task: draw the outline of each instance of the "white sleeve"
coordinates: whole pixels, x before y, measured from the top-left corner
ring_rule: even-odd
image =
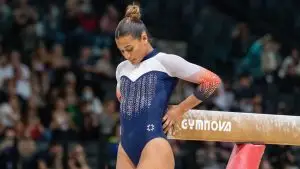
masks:
[[[214,73],[209,70],[195,64],[191,63],[180,57],[176,55],[175,55],[165,54],[167,55],[162,55],[158,56],[160,63],[164,66],[166,70],[171,76],[179,78],[188,81],[198,84],[198,86],[194,93],[194,94],[198,99],[203,101],[203,100],[207,99],[210,95],[214,93],[221,83],[221,79]]]
[[[177,77],[177,78],[193,82],[194,83],[198,83],[197,80],[193,75],[197,74],[200,70],[200,72],[205,72],[206,69],[200,66],[187,61],[183,58],[179,56],[171,54],[168,54],[164,55],[158,56],[161,63],[166,69],[169,74],[173,77]]]

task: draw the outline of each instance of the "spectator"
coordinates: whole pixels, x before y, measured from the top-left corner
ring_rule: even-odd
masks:
[[[75,31],[79,26],[79,21],[78,17],[79,9],[79,4],[77,0],[67,0],[65,4],[65,10],[63,15],[62,26],[62,31],[67,34],[67,33],[71,33]]]
[[[293,73],[297,75],[298,76],[300,76],[300,59],[298,50],[295,48],[293,49],[292,50],[291,55],[286,57],[284,60],[279,72],[279,77],[283,78],[287,75]]]
[[[241,110],[243,112],[251,112],[253,111],[252,98],[254,97],[255,91],[254,89],[252,80],[250,75],[246,73],[240,75],[238,84],[237,85],[234,90],[238,102],[238,106]]]
[[[241,62],[241,63],[238,68],[238,72],[241,73],[248,71],[254,79],[258,79],[262,77],[264,75],[262,69],[261,57],[265,46],[266,45],[270,43],[271,37],[270,35],[265,35],[265,36],[258,40],[253,43],[248,52]]]
[[[229,111],[234,105],[235,96],[233,92],[231,86],[231,82],[230,84],[229,80],[225,80],[224,82],[223,80],[223,85],[218,89],[217,94],[214,98],[213,101],[214,104],[220,109],[224,111]]]
[[[1,126],[4,126],[5,128],[9,127],[13,127],[17,124],[20,119],[21,111],[20,104],[18,99],[16,96],[12,96],[8,99],[10,100],[6,103],[3,103],[0,108],[1,116]]]
[[[100,116],[100,123],[103,135],[110,135],[112,134],[114,125],[118,119],[118,115],[116,111],[116,104],[115,100],[107,100],[104,104],[104,111]]]
[[[10,55],[10,62],[3,70],[5,75],[4,78],[6,79],[10,79],[14,82],[12,82],[16,89],[16,93],[26,100],[31,94],[29,78],[30,80],[30,71],[27,65],[21,63],[20,58],[21,56],[19,52],[17,51],[12,51]]]
[[[34,168],[39,169],[46,169],[50,168],[57,169],[63,169],[63,164],[62,160],[63,156],[63,150],[61,145],[57,143],[53,142],[49,145],[49,147],[46,151],[44,150],[36,154],[34,161],[36,163]]]
[[[109,5],[107,9],[106,8],[106,12],[102,17],[99,22],[100,28],[103,32],[108,33],[110,34],[114,32],[115,28],[117,27],[119,16],[119,14],[116,9],[113,5]]]
[[[84,67],[85,71],[92,73],[94,73],[101,76],[112,79],[113,78],[114,78],[115,73],[115,69],[111,62],[111,54],[109,50],[110,49],[103,49],[102,52],[102,57],[98,60],[94,66],[88,66]]]
[[[4,81],[7,80],[7,72],[5,72],[5,68],[7,64],[7,56],[3,53],[1,53],[0,58],[0,87],[4,87]]]
[[[97,25],[97,19],[92,8],[90,0],[84,0],[81,2],[80,9],[79,20],[80,24],[84,30],[84,31],[88,32],[92,32],[96,29]]]
[[[18,163],[18,153],[16,145],[16,135],[15,131],[11,128],[7,128],[4,133],[4,137],[3,140],[0,145],[0,168],[7,169],[16,168]]]
[[[279,44],[273,41],[269,41],[271,42],[265,44],[262,54],[262,70],[263,70],[265,74],[272,74],[276,72],[279,67],[281,60],[281,59],[278,53],[279,48]]]
[[[84,101],[81,105],[80,109],[81,113],[81,119],[83,119],[81,130],[81,140],[85,140],[83,141],[98,139],[99,137],[99,114],[98,116],[91,112],[90,105],[88,102]]]
[[[27,112],[24,121],[25,126],[23,127],[27,128],[25,130],[25,136],[32,138],[34,140],[44,140],[49,141],[51,136],[49,131],[41,124],[41,121],[39,117],[38,116],[38,110],[37,104],[33,98],[30,98],[28,101]]]
[[[98,97],[97,96],[96,97],[92,88],[88,86],[85,86],[82,91],[83,91],[82,94],[82,99],[87,102],[88,102],[88,107],[89,111],[93,113],[95,118],[99,119],[99,117],[103,112],[103,107],[102,103]]]
[[[63,46],[60,44],[55,44],[53,47],[52,53],[51,56],[51,64],[53,69],[60,69],[69,67],[70,64],[68,59],[63,55]]]
[[[82,146],[80,145],[76,145],[70,154],[69,160],[68,161],[68,165],[70,169],[90,169],[90,168],[87,163],[84,150]]]
[[[20,166],[25,169],[34,168],[34,166],[32,164],[32,160],[34,160],[34,156],[37,150],[36,145],[36,143],[30,138],[23,138],[19,141],[18,146],[18,151],[20,155]]]
[[[263,159],[261,163],[260,169],[273,169],[273,168],[270,163],[269,160],[265,159]]]
[[[0,27],[0,29],[1,39],[3,39],[5,34],[9,32],[10,25],[11,25],[12,11],[11,7],[7,4],[6,5],[5,1],[0,1],[0,13],[2,14],[0,18],[1,29]]]
[[[76,135],[75,133],[76,127],[74,124],[74,123],[71,118],[69,113],[65,111],[66,107],[66,104],[64,99],[60,98],[58,98],[55,104],[55,107],[52,114],[53,115],[51,125],[51,130],[53,130],[53,137],[57,140],[71,139],[75,137]]]

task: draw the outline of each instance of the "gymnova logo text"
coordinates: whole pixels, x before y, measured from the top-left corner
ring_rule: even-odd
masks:
[[[218,121],[210,120],[191,120],[184,119],[181,123],[181,128],[185,130],[196,130],[213,131],[218,131],[227,132],[231,132],[231,125],[232,125],[230,121],[226,121],[216,120]]]

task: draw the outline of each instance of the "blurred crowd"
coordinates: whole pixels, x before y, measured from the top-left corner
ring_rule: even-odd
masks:
[[[119,140],[119,124],[118,103],[115,97],[115,73],[116,65],[123,59],[114,45],[114,29],[123,15],[124,8],[129,1],[69,0],[0,0],[0,142],[0,169],[94,169],[98,168],[111,169],[115,167],[117,148]],[[210,43],[209,38],[202,37],[207,43],[199,42],[203,49],[202,54],[206,57],[195,56],[195,52],[187,51],[186,59],[200,65],[212,65],[212,70],[221,75],[224,83],[215,96],[205,103],[200,105],[200,109],[274,114],[296,115],[299,108],[300,98],[299,80],[300,74],[300,56],[297,46],[291,48],[287,57],[280,52],[282,44],[271,35],[267,34],[261,37],[254,36],[246,23],[235,23],[229,31],[225,31],[226,37],[230,37],[230,47],[227,41],[218,41],[224,43]],[[170,141],[176,156],[176,169],[224,169],[234,144],[220,142]],[[268,146],[260,169],[299,169],[300,151],[297,147],[281,146]],[[192,93],[195,86],[180,80],[171,99],[171,104],[176,104]],[[214,17],[217,21],[220,13],[210,7],[201,9],[202,21],[194,24],[198,31],[209,31],[199,23],[207,23],[205,17]],[[160,37],[160,33],[155,30],[153,22],[149,16],[149,11],[158,1],[145,1],[141,6],[154,2],[146,8],[144,12],[146,20],[154,34]],[[214,67],[215,61],[202,61],[211,59],[207,50],[213,47],[216,49],[212,55],[226,55],[227,59],[222,60],[223,66]],[[192,38],[189,45],[196,47]]]

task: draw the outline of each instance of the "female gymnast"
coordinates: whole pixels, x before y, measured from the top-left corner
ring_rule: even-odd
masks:
[[[148,37],[148,33],[146,27],[140,18],[141,16],[139,6],[135,5],[129,5],[124,18],[119,23],[115,32],[115,39],[117,46],[126,60],[119,64],[116,71],[117,86],[116,93],[120,102],[121,136],[121,143],[119,144],[116,169],[174,169],[175,165],[173,152],[165,134],[172,128],[174,122],[185,112],[199,104],[210,96],[218,87],[221,82],[220,78],[212,72],[200,66],[191,63],[176,55],[159,52],[150,45]],[[200,84],[194,93],[183,101],[177,106],[167,109],[169,99],[178,79],[182,79],[191,82]]]

